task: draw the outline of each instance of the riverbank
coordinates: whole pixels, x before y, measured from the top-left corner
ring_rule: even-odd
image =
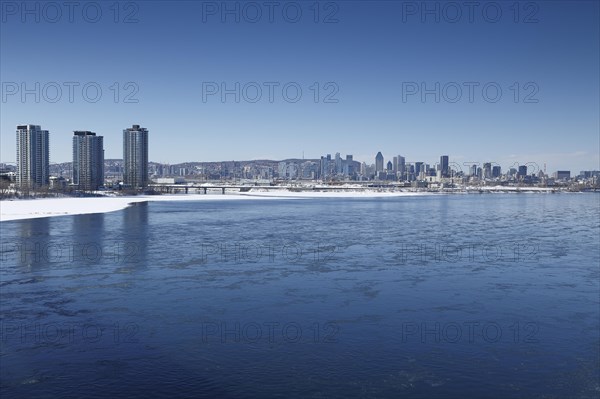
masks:
[[[0,200],[0,222],[27,219],[61,216],[111,212],[121,210],[134,203],[145,202],[170,201],[251,200],[292,199],[325,198],[366,198],[423,195],[424,193],[390,192],[299,192],[280,191],[282,192],[256,192],[233,194],[190,194],[168,195],[132,196],[82,197],[74,198],[69,197],[57,198],[22,199]]]
[[[531,188],[525,189],[501,187],[490,187],[477,190],[417,191],[383,191],[369,190],[325,191],[312,190],[308,191],[284,190],[272,190],[255,188],[251,191],[232,194],[181,194],[126,196],[44,198],[34,199],[9,199],[0,201],[0,222],[26,219],[61,216],[100,213],[111,212],[121,210],[134,203],[143,202],[170,201],[243,200],[295,199],[328,198],[385,198],[411,196],[481,193],[552,193],[553,190],[546,188]]]
[[[61,216],[112,212],[121,210],[134,203],[153,201],[180,201],[217,200],[232,200],[249,199],[238,195],[161,195],[157,196],[126,196],[104,197],[52,198],[5,200],[0,201],[0,222],[26,219]]]

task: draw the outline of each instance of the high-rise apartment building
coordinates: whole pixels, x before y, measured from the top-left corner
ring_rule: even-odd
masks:
[[[81,190],[95,190],[104,185],[104,161],[103,136],[96,136],[96,133],[88,131],[74,131],[73,142],[73,163],[72,184]]]
[[[16,132],[16,160],[17,164],[16,181],[18,186],[22,188],[32,187],[39,187],[49,185],[49,132],[46,130],[42,130],[40,126],[28,124],[29,125],[18,125]]]
[[[132,128],[123,129],[123,162],[124,168],[123,181],[125,186],[137,188],[146,187],[148,183],[148,130],[137,125],[133,125]]]

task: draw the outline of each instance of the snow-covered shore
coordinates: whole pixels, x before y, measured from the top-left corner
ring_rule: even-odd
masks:
[[[53,198],[13,200],[6,200],[0,201],[0,221],[5,221],[67,215],[109,212],[119,210],[126,207],[131,203],[140,201],[141,199],[134,198],[116,197],[111,198],[107,197],[92,198]]]
[[[281,190],[275,191],[267,190],[253,189],[252,191],[242,194],[249,197],[294,198],[367,198],[415,196],[432,195],[432,193],[422,192],[388,191],[371,191],[367,190],[347,191],[295,191]]]
[[[17,200],[0,200],[0,222],[16,220],[69,215],[100,213],[122,210],[131,204],[141,202],[171,201],[242,200],[302,199],[321,198],[383,198],[448,194],[453,192],[399,191],[354,190],[342,191],[320,191],[316,190],[304,191],[282,190],[263,190],[259,188],[254,188],[248,192],[229,194],[190,194],[139,196],[114,196],[73,198],[69,197]],[[467,194],[471,192],[553,192],[547,188],[525,188],[497,186],[463,190],[459,193]]]
[[[253,191],[248,193],[230,194],[221,194],[207,195],[203,194],[139,196],[120,197],[122,196],[106,197],[60,198],[49,198],[18,200],[0,200],[0,222],[27,219],[58,216],[87,214],[111,212],[121,210],[134,203],[143,202],[170,201],[245,200],[299,199],[320,198],[356,198],[391,197],[421,195],[425,193],[391,192],[294,192],[287,191],[267,192]]]
[[[254,197],[227,194],[223,195],[198,195],[191,194],[187,195],[145,195],[126,197],[93,197],[71,198],[47,198],[16,200],[6,200],[0,201],[0,222],[6,222],[12,220],[31,219],[55,216],[76,215],[82,215],[92,213],[101,213],[118,211],[126,208],[131,204],[138,202],[159,201],[177,201],[236,200],[251,199]],[[263,199],[258,196],[253,199]]]
[[[221,200],[239,200],[245,198],[238,195],[163,195],[165,196],[95,197],[73,198],[50,198],[15,200],[6,200],[0,201],[0,222],[5,221],[69,215],[100,213],[111,212],[121,210],[134,203],[152,201],[174,201]]]

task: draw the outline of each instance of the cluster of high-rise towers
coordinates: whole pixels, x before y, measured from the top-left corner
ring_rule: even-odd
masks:
[[[410,176],[417,178],[425,176],[435,176],[439,173],[439,177],[445,178],[450,176],[449,155],[444,155],[440,156],[440,161],[436,168],[433,168],[429,165],[423,162],[415,162],[411,164],[406,163],[405,157],[400,155],[392,157],[392,161],[388,161],[386,166],[384,163],[384,158],[381,152],[378,152],[375,157],[375,178],[382,180],[398,179],[411,180]]]
[[[16,132],[16,184],[21,188],[34,188],[49,185],[49,130],[43,130],[40,125],[27,125],[18,125]],[[96,190],[104,185],[104,148],[103,137],[91,131],[74,131],[72,147],[73,151],[72,176],[71,184],[76,188],[82,190]],[[125,187],[140,188],[146,187],[148,183],[148,130],[137,125],[123,130],[123,183]]]

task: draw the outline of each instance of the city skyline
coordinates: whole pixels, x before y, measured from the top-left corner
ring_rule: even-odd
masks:
[[[90,191],[113,187],[136,189],[146,189],[151,184],[183,183],[186,177],[196,180],[246,179],[276,181],[308,180],[325,182],[344,181],[366,181],[408,183],[416,187],[424,187],[458,183],[485,184],[489,183],[543,185],[591,180],[596,185],[600,170],[582,170],[577,174],[569,169],[548,173],[546,165],[541,166],[534,163],[516,163],[504,168],[494,162],[466,162],[462,165],[452,161],[449,155],[439,155],[439,162],[427,163],[422,161],[406,162],[406,158],[400,154],[386,160],[381,151],[377,152],[372,163],[355,160],[353,154],[346,154],[344,159],[338,151],[334,157],[329,153],[317,159],[303,159],[252,161],[224,161],[211,163],[191,162],[182,166],[154,163],[151,169],[148,157],[149,143],[149,130],[135,124],[123,130],[122,159],[108,159],[105,163],[103,138],[90,131],[73,131],[72,161],[68,167],[50,168],[49,155],[49,132],[36,125],[17,125],[17,157],[20,161],[16,168],[15,179],[18,187],[30,188],[47,186],[51,189],[66,189],[67,185],[72,189]],[[10,171],[1,163],[3,178],[11,180]],[[208,163],[219,166],[205,167]]]
[[[112,10],[105,6],[100,22],[90,23],[81,19],[52,23],[8,15],[1,27],[2,91],[2,120],[0,124],[0,161],[14,163],[14,126],[26,120],[41,124],[54,133],[52,162],[69,161],[69,131],[90,129],[105,137],[106,158],[118,158],[121,127],[136,123],[152,127],[153,140],[148,157],[156,162],[177,163],[194,160],[215,161],[230,159],[277,159],[315,157],[333,150],[354,155],[356,159],[368,159],[383,147],[404,154],[408,160],[425,160],[446,152],[459,162],[491,160],[505,166],[513,161],[545,163],[549,169],[598,169],[599,159],[598,2],[539,2],[536,14],[525,22],[532,13],[523,2],[516,22],[511,5],[503,3],[502,20],[495,24],[481,18],[479,11],[473,23],[463,20],[458,23],[404,14],[403,2],[358,2],[337,2],[338,11],[322,8],[318,23],[313,22],[313,11],[306,6],[299,24],[280,19],[251,23],[242,18],[237,23],[231,15],[223,21],[218,14],[207,14],[200,3],[141,2],[134,23],[114,23]],[[43,61],[44,69],[20,62],[33,54]],[[196,35],[207,39],[209,33],[220,40],[181,40]],[[499,102],[489,98],[498,87],[503,92]],[[298,87],[304,93],[299,101],[290,98]],[[273,82],[273,103],[268,100],[268,82]],[[263,90],[261,99],[253,103],[257,90]],[[463,91],[461,99],[453,103],[457,90]],[[169,26],[170,30],[156,30],[155,26]],[[470,87],[475,91],[472,103],[469,99]],[[284,97],[281,90],[289,85],[290,90]],[[483,87],[490,88],[489,95],[483,96]],[[103,95],[97,100],[94,93],[99,89]],[[121,19],[130,14],[121,9]],[[101,33],[104,41],[93,40]],[[121,62],[105,62],[113,57]]]
[[[473,163],[491,162],[497,165],[512,165],[526,163],[533,163],[539,165],[547,165],[548,169],[555,170],[595,170],[600,169],[600,154],[592,151],[580,151],[569,153],[536,154],[531,153],[521,156],[516,153],[511,153],[493,160],[479,156],[469,157],[461,153],[452,155],[454,162],[466,166]],[[228,157],[222,158],[210,157],[202,159],[182,159],[175,161],[169,161],[171,153],[162,153],[155,158],[149,155],[149,160],[160,163],[169,164],[179,164],[191,162],[212,162],[264,160],[302,159],[304,157],[308,159],[318,159],[322,154],[332,152],[329,148],[320,153],[315,153],[308,148],[303,148],[299,153],[286,156],[275,154],[271,156],[247,156],[239,158]],[[419,148],[405,148],[407,154],[416,153],[422,156],[405,156],[406,163],[421,162],[425,160],[435,159],[439,156]],[[109,142],[107,159],[120,159],[121,151],[115,145],[115,135],[109,135],[110,139],[106,140],[105,134],[105,142]],[[342,153],[354,153],[355,159],[363,161],[374,157],[370,154],[366,154],[363,149],[359,155],[350,147],[347,151],[338,151]],[[63,135],[55,134],[52,140],[60,142],[61,146],[56,148],[54,152],[61,154],[65,151],[63,146],[68,140]],[[389,150],[386,154],[382,153],[386,162],[394,157],[394,150]],[[56,159],[50,158],[50,163],[60,163],[69,162],[68,159]],[[17,163],[12,160],[0,159],[0,163]],[[444,148],[440,144],[438,153],[444,152]],[[546,161],[542,156],[546,156],[550,161]],[[374,146],[376,153],[381,151]],[[47,131],[54,131],[50,127]],[[572,165],[585,165],[578,167]],[[123,136],[119,136],[120,142]],[[560,157],[563,160],[557,161]],[[76,131],[72,129],[68,132]],[[363,146],[356,146],[362,148]]]
[[[149,158],[148,129],[133,124],[131,128],[122,129],[122,157],[104,157],[105,150],[103,145],[104,137],[90,131],[81,131],[75,130],[72,143],[72,160],[59,162],[48,159],[48,164],[60,164],[72,162],[73,166],[72,176],[75,181],[76,167],[76,140],[78,136],[92,136],[99,139],[102,156],[102,160],[121,160],[126,164],[127,154],[130,153],[131,160],[127,180],[136,182],[136,186],[143,187],[147,184],[147,180],[139,180],[137,176],[148,176],[147,166],[149,162],[167,165],[178,165],[190,163],[243,162],[268,161],[280,162],[290,160],[323,160],[326,156],[306,157],[303,150],[302,157],[278,158],[249,158],[236,160],[230,159],[223,159],[215,161],[199,160],[188,160],[176,163],[155,161]],[[546,163],[523,161],[512,159],[507,164],[503,165],[495,161],[485,160],[473,160],[467,161],[450,159],[449,155],[439,155],[439,162],[429,162],[436,155],[430,155],[427,159],[409,160],[400,154],[388,156],[379,151],[370,161],[363,159],[358,159],[352,154],[347,154],[344,162],[352,161],[374,168],[374,174],[388,170],[403,173],[405,165],[412,165],[418,177],[420,172],[427,172],[426,168],[421,171],[421,167],[431,166],[440,167],[443,177],[449,177],[449,169],[455,172],[459,171],[467,175],[476,175],[471,172],[471,168],[482,168],[483,174],[487,177],[496,177],[497,172],[492,173],[492,168],[504,171],[529,165],[530,173],[533,167],[534,173],[541,171],[549,175],[553,173],[548,171]],[[568,167],[560,169],[553,169],[554,173],[567,170],[575,173],[585,171],[596,171],[600,168],[588,168],[580,169]],[[20,133],[20,128],[32,126],[37,128],[41,125],[26,124],[17,126],[17,138]],[[10,162],[0,161],[0,164],[13,165],[17,166],[17,162]],[[47,138],[48,155],[52,146]],[[336,165],[340,156],[340,152],[336,152]],[[138,132],[131,140],[127,136]],[[19,152],[19,146],[17,141],[17,159]],[[141,165],[146,165],[145,169],[141,170]],[[50,130],[44,130],[47,136]],[[331,153],[327,153],[327,157],[331,157]],[[489,174],[486,168],[486,164],[489,168]],[[86,168],[91,171],[91,165]],[[141,146],[136,143],[142,141]],[[377,160],[381,155],[381,161]]]

